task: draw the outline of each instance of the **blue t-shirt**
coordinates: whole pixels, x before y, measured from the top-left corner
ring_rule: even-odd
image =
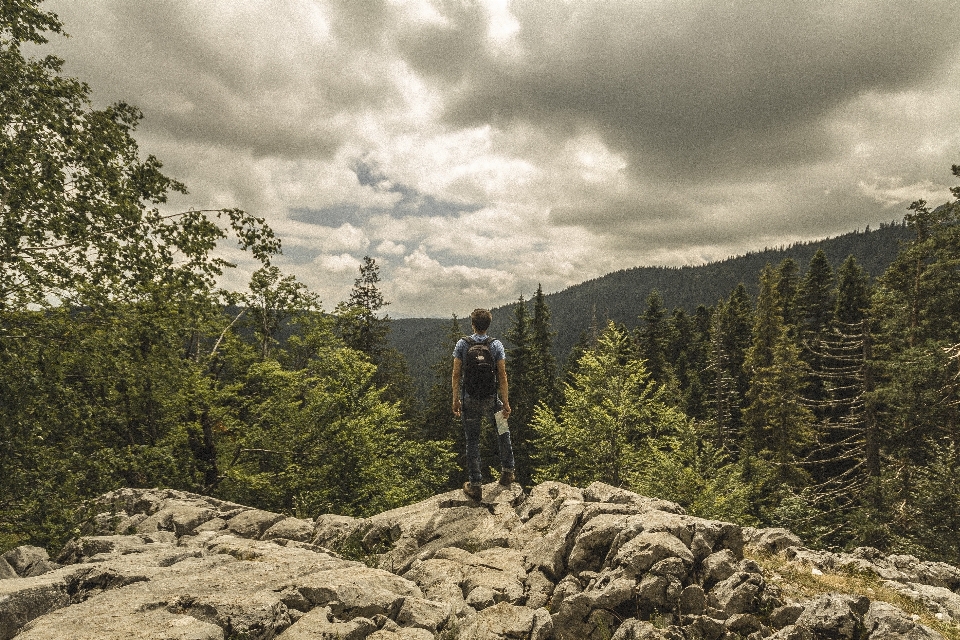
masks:
[[[506,358],[505,350],[502,344],[499,340],[494,339],[488,346],[495,363]],[[461,338],[456,345],[452,356],[462,361],[470,345],[465,340]],[[472,334],[471,338],[478,341],[486,337],[478,334]]]

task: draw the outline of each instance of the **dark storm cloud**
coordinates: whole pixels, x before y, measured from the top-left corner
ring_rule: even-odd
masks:
[[[632,169],[663,178],[679,174],[703,176],[776,169],[821,160],[835,152],[829,139],[817,124],[835,108],[864,92],[908,89],[956,56],[959,15],[954,2],[743,2],[723,5],[699,2],[656,3],[644,2],[567,3],[548,0],[513,5],[520,27],[517,37],[519,55],[493,54],[476,59],[465,69],[461,60],[433,56],[432,61],[449,60],[447,68],[436,70],[414,58],[410,61],[454,91],[446,117],[457,126],[518,120],[569,131],[588,130],[599,133],[610,147],[629,154]],[[464,32],[455,19],[449,31]],[[440,46],[450,33],[435,35]]]
[[[127,100],[142,108],[148,116],[142,128],[196,144],[248,151],[256,157],[271,156],[294,158],[330,156],[350,136],[338,115],[387,108],[397,97],[391,85],[379,76],[378,62],[357,54],[355,49],[333,39],[317,37],[317,26],[309,23],[306,13],[288,10],[264,15],[263,9],[241,3],[217,9],[194,3],[163,0],[148,2],[110,2],[84,7],[77,3],[56,2],[54,8],[68,27],[95,16],[98,51],[91,52],[93,41],[56,43],[68,61],[68,71],[87,79],[104,101]]]

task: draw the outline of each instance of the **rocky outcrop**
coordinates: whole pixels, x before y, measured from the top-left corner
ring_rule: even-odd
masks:
[[[689,516],[679,506],[595,482],[584,489],[549,482],[534,487],[529,494],[496,484],[486,485],[480,504],[455,491],[365,519],[325,514],[314,520],[303,520],[179,491],[121,489],[88,504],[83,535],[67,544],[52,562],[43,549],[21,547],[5,554],[0,562],[0,638],[47,639],[119,638],[311,640],[327,639],[418,640],[445,638],[548,640],[611,639],[729,640],[746,638],[885,640],[895,638],[933,639],[941,636],[891,604],[847,594],[830,594],[790,603],[754,561],[744,558],[745,544],[817,570],[871,571],[945,620],[960,618],[960,571],[951,566],[863,549],[849,555],[808,551],[789,531],[742,529],[736,525]]]

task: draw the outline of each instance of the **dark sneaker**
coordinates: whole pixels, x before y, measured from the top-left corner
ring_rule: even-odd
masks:
[[[482,487],[480,484],[476,484],[469,482],[465,482],[463,486],[463,490],[466,495],[471,498],[475,500],[480,501],[482,497]]]
[[[499,484],[508,487],[512,486],[515,479],[515,475],[514,470],[502,470],[499,480]]]

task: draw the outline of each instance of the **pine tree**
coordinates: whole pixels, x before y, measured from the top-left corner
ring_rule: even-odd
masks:
[[[672,384],[672,372],[666,358],[667,334],[666,310],[664,306],[662,297],[657,290],[652,290],[647,299],[647,306],[637,330],[637,342],[640,355],[645,361],[647,370],[655,381],[665,385]]]
[[[799,324],[801,310],[798,305],[797,295],[800,287],[799,268],[794,258],[787,258],[782,261],[777,269],[777,294],[781,302],[781,310],[784,324],[789,332],[795,332]]]
[[[820,249],[813,257],[796,295],[798,328],[797,334],[803,347],[802,357],[814,373],[824,369],[828,364],[821,361],[822,343],[832,325],[835,302],[833,288],[833,272],[824,252]],[[826,381],[812,374],[803,395],[814,405],[815,415],[819,421],[829,417],[829,399]]]
[[[807,341],[823,335],[832,323],[835,305],[834,282],[834,276],[833,271],[823,250],[818,250],[811,260],[806,273],[797,292],[798,319],[800,328],[800,336]]]
[[[743,422],[742,413],[746,403],[746,394],[749,387],[749,380],[744,365],[747,349],[751,344],[752,314],[750,298],[742,282],[733,291],[728,300],[719,302],[714,311],[710,335],[708,381],[718,446],[731,445],[729,438],[731,434],[736,442],[742,441]]]
[[[549,311],[542,288],[539,284],[534,300],[534,311],[532,328],[533,336],[532,342],[534,366],[533,372],[535,395],[538,403],[544,403],[551,407],[556,407],[560,401],[557,376],[557,363],[553,353],[553,340],[556,334],[551,328]]]
[[[741,398],[737,388],[737,382],[734,377],[735,367],[732,363],[733,357],[725,339],[725,321],[728,315],[728,302],[721,300],[716,307],[713,316],[713,326],[710,336],[708,365],[703,374],[709,384],[709,401],[711,409],[710,419],[713,427],[713,444],[719,449],[723,449],[736,443],[739,427],[737,420],[740,414],[740,404]]]
[[[680,411],[669,407],[663,400],[662,388],[654,384],[630,343],[628,332],[611,322],[598,338],[596,346],[583,354],[572,383],[564,386],[564,402],[556,413],[543,405],[537,407],[533,423],[537,437],[535,482],[557,480],[583,487],[595,480],[619,486],[638,475],[647,438],[674,434],[686,419]]]
[[[835,306],[834,313],[835,321],[843,326],[850,326],[859,325],[865,318],[870,305],[870,292],[869,277],[857,261],[855,257],[851,255],[845,260],[837,271],[837,287],[835,295]]]
[[[761,455],[777,465],[779,478],[797,488],[806,480],[798,465],[798,459],[811,434],[813,416],[803,403],[801,392],[806,372],[799,355],[799,349],[793,341],[783,320],[778,274],[768,265],[760,275],[760,286],[753,330],[753,342],[746,355],[745,368],[750,374],[749,404],[744,415],[748,436]]]
[[[668,345],[666,351],[667,360],[672,364],[682,405],[689,416],[700,419],[706,419],[706,400],[700,374],[708,367],[707,356],[708,348],[706,342],[708,336],[700,334],[694,318],[689,317],[682,308],[676,308],[668,324]]]
[[[400,403],[402,413],[410,425],[418,422],[417,412],[420,407],[415,394],[415,385],[410,375],[405,358],[389,341],[391,318],[387,315],[379,315],[382,309],[390,304],[384,298],[379,286],[379,266],[373,258],[365,255],[363,264],[359,268],[360,274],[354,283],[348,302],[339,304],[336,312],[338,333],[347,346],[365,354],[376,367],[373,384],[384,389],[386,401]]]
[[[506,364],[509,383],[509,395],[512,412],[509,421],[515,460],[515,469],[517,480],[522,484],[528,483],[531,474],[529,429],[537,401],[536,377],[537,359],[531,320],[528,314],[525,300],[522,295],[514,306],[514,317],[512,326],[505,336],[510,346]],[[492,457],[483,459],[496,459],[497,444],[491,430],[491,437],[487,443]]]
[[[382,350],[386,347],[389,330],[389,316],[378,317],[379,312],[390,303],[385,301],[378,284],[380,282],[379,267],[373,258],[365,255],[364,262],[360,267],[360,276],[355,280],[348,302],[339,306],[337,314],[340,319],[338,328],[346,344],[352,348],[366,354],[375,362],[380,362]]]

